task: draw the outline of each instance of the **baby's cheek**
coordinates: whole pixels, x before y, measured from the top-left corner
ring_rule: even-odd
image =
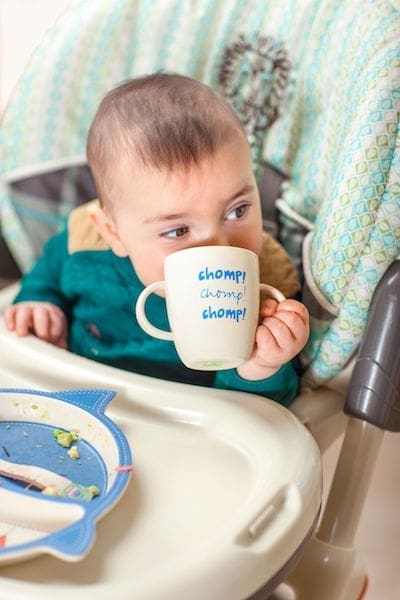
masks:
[[[133,259],[131,257],[131,262],[136,273],[139,279],[145,287],[153,283],[164,279],[163,268],[163,257],[152,256],[152,255],[150,250],[147,256],[138,256]]]

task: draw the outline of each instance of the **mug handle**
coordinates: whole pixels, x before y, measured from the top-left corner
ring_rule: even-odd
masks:
[[[137,320],[141,328],[150,335],[156,338],[164,340],[173,340],[173,333],[170,331],[163,330],[152,325],[148,320],[145,314],[145,303],[149,295],[157,289],[165,289],[165,281],[159,281],[151,284],[142,291],[137,299],[135,311]]]
[[[260,290],[263,291],[267,292],[270,297],[278,301],[279,302],[281,302],[286,299],[282,292],[276,288],[270,285],[264,283],[260,283]]]

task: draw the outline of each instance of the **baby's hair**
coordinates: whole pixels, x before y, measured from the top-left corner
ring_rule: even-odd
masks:
[[[208,86],[191,78],[177,74],[158,73],[124,81],[106,94],[99,106],[89,131],[87,146],[88,160],[96,183],[98,194],[104,203],[112,187],[112,168],[116,161],[123,161],[134,168],[137,165],[162,169],[188,168],[199,163],[203,159],[214,154],[218,148],[239,134],[245,135],[238,117],[222,97]]]

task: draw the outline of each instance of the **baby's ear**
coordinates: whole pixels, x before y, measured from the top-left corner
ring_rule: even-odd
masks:
[[[100,205],[99,201],[95,201],[90,204],[87,210],[89,218],[99,233],[117,256],[124,257],[128,256],[128,254],[123,243],[120,238],[115,224],[113,220]]]

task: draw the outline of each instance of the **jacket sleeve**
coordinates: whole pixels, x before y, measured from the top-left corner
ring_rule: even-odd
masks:
[[[222,389],[241,391],[260,395],[275,401],[285,406],[289,406],[293,401],[297,395],[299,384],[299,376],[295,368],[293,360],[281,367],[279,371],[272,376],[263,380],[251,381],[241,378],[236,369],[217,371],[214,383],[214,387]]]
[[[42,256],[30,272],[23,276],[19,293],[14,300],[14,304],[23,301],[36,301],[52,303],[62,309],[67,316],[68,314],[68,302],[62,291],[62,280],[63,266],[68,255],[67,250],[67,232],[63,231],[53,237],[45,244]]]

